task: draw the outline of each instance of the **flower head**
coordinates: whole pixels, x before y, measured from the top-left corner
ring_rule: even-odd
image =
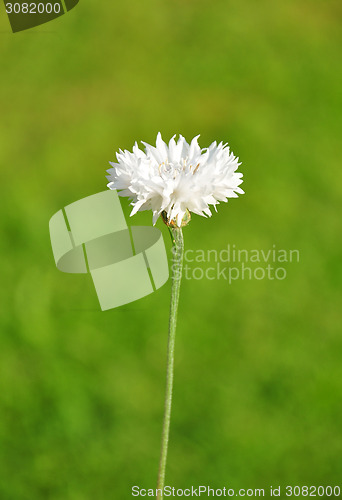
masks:
[[[239,186],[242,182],[243,175],[236,171],[240,165],[239,160],[230,150],[227,144],[213,142],[208,148],[201,149],[198,143],[198,136],[193,139],[190,144],[180,135],[177,143],[174,135],[168,145],[163,141],[160,132],[158,134],[155,147],[143,142],[145,149],[144,153],[135,142],[132,152],[120,150],[117,154],[117,163],[109,163],[113,166],[108,171],[107,179],[110,181],[107,186],[111,189],[119,190],[119,195],[131,198],[133,208],[131,215],[143,210],[153,210],[153,225],[163,212],[163,219],[170,225],[182,226],[182,221],[189,218],[189,212],[204,216],[212,216],[208,205],[213,205],[216,211],[216,206],[221,201],[227,202],[229,198],[245,193]]]

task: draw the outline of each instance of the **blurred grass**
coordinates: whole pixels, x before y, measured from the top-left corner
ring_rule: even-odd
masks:
[[[342,445],[341,230],[341,93],[342,3],[294,0],[284,3],[180,0],[147,2],[93,4],[83,1],[67,15],[42,27],[13,35],[1,5],[0,36],[1,101],[0,148],[2,215],[1,219],[0,450],[0,500],[52,499],[74,500],[130,498],[131,486],[155,487],[163,405],[169,284],[150,296],[121,308],[101,313],[90,278],[59,273],[52,259],[47,220],[64,205],[105,189],[105,171],[117,148],[130,148],[135,140],[153,141],[159,129],[167,139],[176,132],[190,139],[199,132],[202,147],[214,140],[228,141],[243,163],[245,196],[221,206],[209,221],[195,216],[185,232],[187,248],[222,249],[229,243],[244,249],[299,248],[300,263],[288,265],[286,281],[262,281],[184,280],[177,338],[175,391],[167,483],[179,487],[201,484],[242,488],[295,484],[340,484]],[[137,222],[150,225],[151,215],[138,214]],[[167,230],[158,222],[168,244]]]

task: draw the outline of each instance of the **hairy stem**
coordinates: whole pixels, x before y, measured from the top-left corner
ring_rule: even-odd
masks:
[[[167,458],[170,424],[173,386],[174,368],[174,358],[175,340],[177,317],[180,289],[183,265],[184,243],[182,229],[178,227],[171,227],[170,230],[173,245],[172,248],[172,283],[170,308],[169,329],[168,339],[167,362],[166,385],[164,412],[161,449],[157,487],[157,500],[163,500],[163,491],[165,483],[165,473]]]

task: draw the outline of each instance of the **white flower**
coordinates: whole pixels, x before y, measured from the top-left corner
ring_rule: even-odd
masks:
[[[221,201],[227,202],[227,199],[244,193],[239,186],[242,182],[242,174],[236,171],[241,164],[226,144],[213,142],[208,148],[201,149],[198,143],[198,136],[193,139],[189,145],[181,135],[176,143],[174,135],[168,145],[163,141],[160,132],[158,134],[155,147],[143,142],[145,146],[145,152],[139,149],[136,142],[133,148],[133,153],[126,150],[117,153],[117,163],[110,162],[113,168],[109,169],[107,178],[110,182],[106,185],[111,189],[120,190],[119,195],[131,198],[133,208],[131,215],[143,210],[152,210],[154,225],[162,212],[171,225],[181,226],[183,217],[190,212],[203,216],[211,216],[209,205],[215,206]]]

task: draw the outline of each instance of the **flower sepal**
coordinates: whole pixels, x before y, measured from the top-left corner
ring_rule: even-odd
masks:
[[[170,220],[167,215],[167,211],[162,211],[161,213],[161,217],[163,221],[167,226],[172,228],[176,227],[183,227],[187,225],[191,220],[191,214],[190,212],[187,208],[186,211],[182,219],[181,224],[180,226],[178,224],[176,219],[174,218]]]

